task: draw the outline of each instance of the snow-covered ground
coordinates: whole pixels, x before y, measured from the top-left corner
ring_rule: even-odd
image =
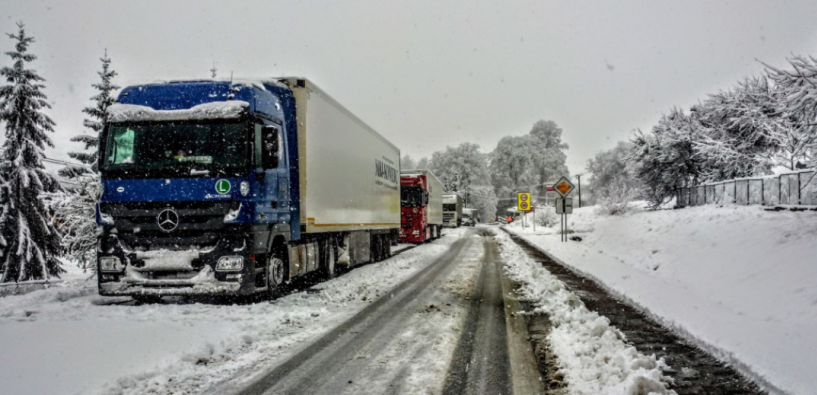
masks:
[[[615,293],[641,307],[664,323],[766,386],[770,391],[804,395],[817,393],[817,281],[817,212],[768,212],[757,206],[727,207],[704,206],[675,210],[647,211],[639,208],[623,216],[613,217],[598,215],[595,208],[576,209],[570,217],[570,228],[584,240],[561,243],[553,228],[521,229],[518,223],[508,228],[526,238],[564,263],[599,280]]]
[[[131,305],[126,298],[104,298],[97,296],[95,280],[86,281],[87,275],[73,272],[65,276],[65,281],[50,289],[0,299],[0,394],[97,394],[196,393],[239,374],[249,375],[280,361],[358,312],[369,303],[430,263],[465,233],[465,229],[445,230],[445,237],[428,245],[423,245],[385,261],[361,267],[331,281],[315,286],[313,290],[294,293],[275,301],[241,305],[224,305],[187,302],[177,298],[174,303],[150,305]]]

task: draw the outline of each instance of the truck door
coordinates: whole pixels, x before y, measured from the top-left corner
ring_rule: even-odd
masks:
[[[255,128],[255,141],[256,175],[263,181],[259,183],[259,196],[264,203],[258,213],[262,215],[257,222],[289,222],[289,200],[288,196],[289,180],[289,172],[286,165],[285,146],[280,126],[266,122],[262,124],[257,124]]]

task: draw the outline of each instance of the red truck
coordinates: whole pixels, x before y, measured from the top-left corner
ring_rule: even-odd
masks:
[[[439,237],[443,222],[442,203],[442,184],[433,173],[427,170],[406,170],[401,173],[401,227],[399,237],[400,242],[421,243],[435,239]]]

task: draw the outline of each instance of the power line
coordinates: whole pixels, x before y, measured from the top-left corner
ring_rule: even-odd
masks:
[[[44,157],[41,161],[45,162],[70,166],[83,167],[91,169],[90,168],[92,167],[85,164],[73,162],[64,161],[60,160],[52,159]]]

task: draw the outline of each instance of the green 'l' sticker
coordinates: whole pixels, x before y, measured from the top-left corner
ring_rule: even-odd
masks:
[[[229,193],[231,189],[231,185],[229,181],[225,179],[221,179],[216,182],[215,187],[216,192],[220,194],[225,194]]]

